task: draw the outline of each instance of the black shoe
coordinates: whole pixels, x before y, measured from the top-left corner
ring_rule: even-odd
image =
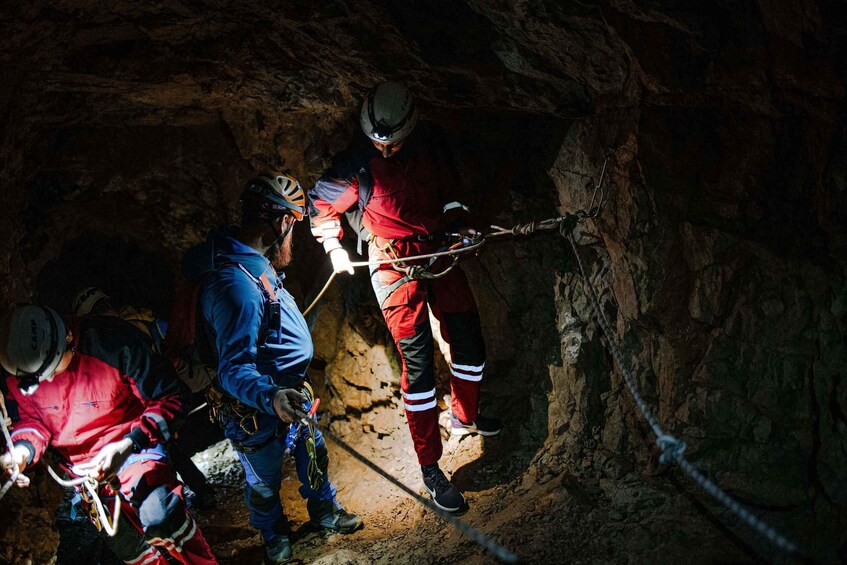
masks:
[[[431,465],[421,467],[423,476],[424,489],[430,494],[435,505],[442,510],[449,512],[458,512],[465,504],[465,499],[461,492],[447,479],[436,463]]]
[[[463,422],[451,414],[450,417],[451,426],[450,433],[458,436],[476,433],[483,436],[493,436],[499,434],[502,428],[502,423],[499,419],[486,417],[479,414],[474,422],[468,423]]]
[[[352,533],[362,526],[363,522],[361,516],[346,512],[343,508],[338,508],[318,519],[311,519],[312,523],[332,531],[344,534]]]
[[[292,559],[293,551],[288,536],[280,535],[273,538],[265,542],[265,560],[267,564],[276,565],[286,563]]]

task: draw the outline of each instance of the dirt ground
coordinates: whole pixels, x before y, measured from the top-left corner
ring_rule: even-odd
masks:
[[[704,498],[693,486],[678,482],[673,476],[647,477],[632,472],[617,476],[596,475],[590,470],[567,472],[550,471],[549,454],[522,441],[520,426],[507,424],[500,435],[489,439],[477,436],[449,437],[445,431],[442,469],[464,492],[470,507],[460,518],[517,554],[524,563],[702,563],[753,562],[761,559],[754,550],[728,533],[696,500]],[[318,531],[311,527],[291,460],[284,462],[282,500],[293,529],[294,564],[445,563],[487,564],[498,561],[489,553],[330,441],[330,477],[338,489],[338,499],[347,510],[362,515],[365,527],[349,536]],[[216,506],[209,509],[191,508],[221,565],[262,564],[264,547],[257,531],[249,525],[249,515],[243,501],[245,485],[243,471],[229,442],[212,436],[209,447],[184,445],[216,490]],[[379,419],[378,432],[364,420],[348,419],[331,422],[331,431],[415,492],[423,494],[419,469],[401,409],[385,407],[367,417]],[[86,522],[69,520],[65,503],[57,523],[61,537],[58,565],[85,562],[95,565],[112,565],[117,563]],[[441,423],[446,424],[447,412],[441,412]]]
[[[516,475],[513,438],[507,429],[500,438],[446,437],[442,467],[464,491],[470,507],[460,518],[518,554],[523,563],[634,563],[648,561],[709,563],[746,561],[751,558],[732,545],[677,494],[668,480],[627,476],[619,481],[589,480],[568,474],[538,476],[533,465]],[[364,517],[365,527],[349,536],[318,531],[311,528],[292,465],[285,463],[282,499],[293,528],[294,563],[347,564],[386,563],[493,563],[496,559],[423,506],[351,457],[330,441],[330,476],[338,488],[338,498],[345,508]],[[243,502],[243,476],[234,453],[225,441],[193,456],[217,487],[217,508],[194,512],[222,565],[261,563],[262,557],[261,537],[248,524],[249,517]],[[401,433],[380,437],[375,434],[362,434],[353,442],[348,432],[347,441],[416,492],[423,494],[419,470],[410,440]],[[690,542],[698,549],[692,555]],[[695,544],[698,538],[708,543]]]

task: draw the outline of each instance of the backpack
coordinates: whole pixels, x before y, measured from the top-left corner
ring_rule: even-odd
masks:
[[[221,262],[195,279],[184,281],[177,290],[173,307],[167,324],[168,329],[164,342],[165,355],[171,360],[179,377],[193,393],[209,391],[216,383],[218,360],[214,345],[210,339],[201,314],[200,297],[202,288],[208,277],[219,269],[229,266],[236,266],[256,284],[272,317],[276,306],[277,320],[279,315],[279,304],[276,300],[273,286],[264,274],[257,278],[238,262]],[[267,332],[267,325],[263,322],[264,329],[260,329],[260,340]],[[263,320],[268,320],[269,316],[264,316]]]
[[[121,318],[130,323],[142,332],[146,337],[153,351],[161,355],[164,350],[164,342],[167,331],[167,322],[155,317],[152,311],[147,308],[138,309],[133,306],[127,305],[120,309],[118,314]]]
[[[217,362],[207,335],[202,323],[202,318],[197,316],[201,290],[208,273],[200,279],[182,282],[176,293],[173,306],[168,321],[168,330],[164,342],[164,352],[173,364],[179,377],[193,393],[204,391],[215,382]]]

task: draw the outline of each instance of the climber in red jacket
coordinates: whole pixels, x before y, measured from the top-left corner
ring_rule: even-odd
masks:
[[[368,241],[370,261],[432,253],[439,248],[439,238],[447,231],[473,236],[477,232],[469,227],[468,206],[456,200],[458,174],[442,132],[434,123],[418,122],[418,114],[409,91],[399,83],[385,82],[376,86],[364,100],[360,120],[362,132],[347,150],[336,156],[330,169],[324,173],[309,193],[312,205],[312,233],[328,252],[335,272],[353,272],[347,251],[342,247],[340,215],[354,208],[361,212],[361,223]],[[437,466],[443,450],[439,432],[434,373],[434,347],[427,306],[439,321],[442,336],[451,348],[451,434],[477,433],[491,436],[500,432],[501,421],[479,415],[479,390],[485,364],[485,351],[476,304],[464,275],[458,267],[438,279],[418,279],[408,267],[422,262],[402,265],[386,264],[372,267],[371,275],[374,291],[403,362],[401,385],[407,419],[422,471],[424,485],[438,507],[448,511],[458,511],[466,504],[463,496]]]
[[[105,507],[111,509],[116,491],[121,500],[120,524],[114,537],[103,535],[107,545],[121,560],[135,565],[168,564],[163,551],[184,564],[212,564],[217,563],[197,524],[185,508],[182,489],[163,451],[183,410],[172,365],[165,358],[153,353],[138,330],[121,319],[108,316],[64,320],[52,309],[31,305],[18,307],[0,321],[0,363],[10,375],[7,380],[9,392],[18,405],[19,420],[14,423],[12,456],[8,451],[0,459],[3,470],[11,476],[16,466],[21,470],[39,461],[48,447],[53,447],[60,457],[60,465],[72,477],[90,476],[100,482],[98,493]],[[102,519],[87,500],[79,505],[91,515],[99,531]],[[16,483],[25,487],[29,480],[21,474]]]

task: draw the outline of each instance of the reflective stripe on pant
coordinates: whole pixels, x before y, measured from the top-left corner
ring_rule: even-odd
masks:
[[[282,463],[285,447],[283,438],[279,438],[255,452],[236,452],[245,470],[247,485],[245,502],[250,512],[250,524],[259,529],[264,539],[268,540],[277,535],[289,533],[280,498]],[[330,502],[335,505],[336,489],[328,478],[328,454],[325,442],[319,430],[315,430],[315,443],[319,468],[324,474],[324,481],[316,491],[309,486],[308,473],[309,456],[306,447],[305,436],[300,438],[295,447],[293,455],[297,472],[301,485],[299,492],[304,499]]]
[[[457,267],[440,279],[410,280],[398,286],[386,297],[384,291],[406,275],[383,265],[371,272],[372,285],[377,296],[384,298],[380,306],[402,360],[401,387],[407,419],[417,455],[421,465],[436,463],[443,452],[438,424],[434,371],[434,343],[427,310],[427,304],[440,324],[442,338],[449,344],[452,360],[451,371],[452,413],[460,419],[469,423],[477,418],[479,402],[479,391],[485,363],[485,351],[476,304],[463,272]],[[372,245],[370,249],[370,260],[384,259],[385,255]],[[401,254],[409,255],[422,249],[412,248]],[[434,271],[439,271],[436,263]]]
[[[144,540],[151,546],[155,546],[168,553],[181,563],[195,565],[216,565],[217,562],[199,528],[186,509],[183,494],[183,486],[178,480],[171,466],[161,453],[151,451],[147,459],[144,453],[133,456],[130,463],[124,466],[118,474],[121,484],[121,493],[128,504],[123,505],[122,514],[142,532]],[[141,554],[129,562],[139,565],[148,563],[145,554]],[[153,560],[149,563],[166,562]]]
[[[103,531],[98,532],[105,544],[115,555],[120,560],[130,565],[168,565],[168,560],[154,547],[145,540],[138,524],[138,517],[134,510],[125,501],[122,507],[119,526],[115,536],[109,536]],[[112,498],[104,495],[100,497],[111,513],[113,506]]]

